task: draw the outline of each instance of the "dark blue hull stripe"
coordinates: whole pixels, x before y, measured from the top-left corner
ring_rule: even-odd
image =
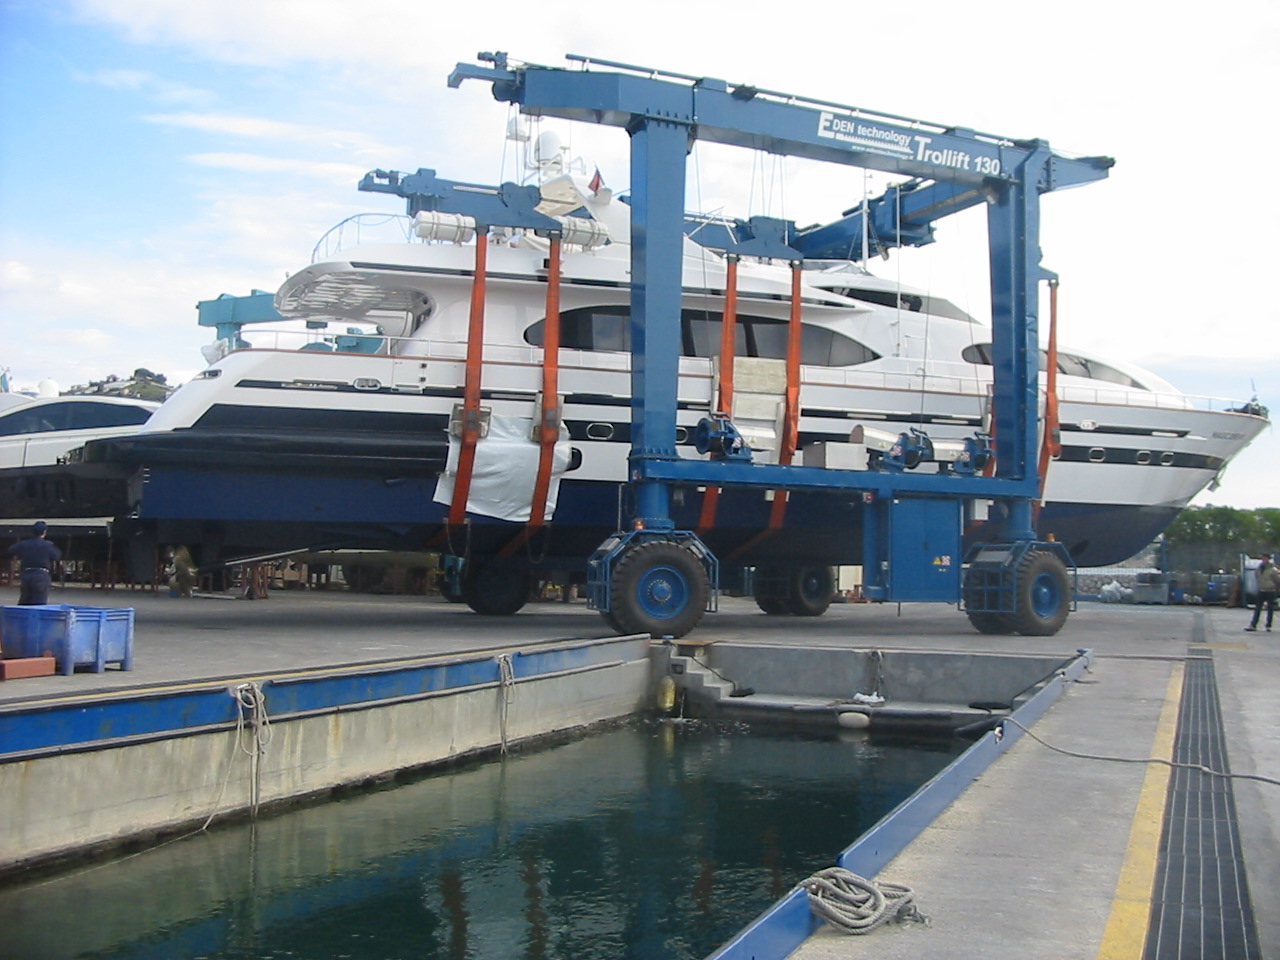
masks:
[[[153,467],[142,486],[141,520],[172,526],[172,532],[162,530],[164,542],[185,542],[184,525],[198,529],[200,522],[218,522],[229,530],[227,541],[250,548],[330,544],[419,550],[442,531],[448,507],[433,500],[435,478],[408,475],[393,479]],[[1038,531],[1065,544],[1078,565],[1095,566],[1121,562],[1144,548],[1177,515],[1178,507],[1049,503],[1040,514]],[[739,562],[752,563],[767,559],[838,565],[860,563],[862,547],[862,503],[853,495],[811,493],[792,496],[784,529],[760,542]],[[601,481],[567,481],[561,486],[555,521],[530,546],[527,556],[549,555],[579,568],[602,541],[617,529],[620,484]],[[768,525],[770,503],[758,491],[730,490],[721,498],[717,523],[703,538],[723,560]],[[433,544],[434,549],[482,555],[500,550],[525,525],[472,515],[465,541]],[[673,518],[680,529],[697,528],[702,498],[695,490],[685,490],[682,502],[673,506]],[[969,531],[970,541],[991,534],[981,527]]]

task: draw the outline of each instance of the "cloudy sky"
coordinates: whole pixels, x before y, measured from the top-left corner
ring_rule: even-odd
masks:
[[[1044,198],[1043,264],[1062,275],[1060,339],[1149,367],[1190,394],[1258,399],[1280,411],[1280,298],[1264,293],[1275,257],[1280,195],[1255,168],[1274,166],[1280,144],[1272,112],[1280,6],[1270,0],[1223,0],[1213,5],[1098,2],[1005,4],[928,0],[798,7],[747,0],[731,4],[660,0],[553,6],[495,0],[479,5],[398,0],[0,0],[0,366],[20,388],[50,377],[65,387],[144,366],[182,383],[203,366],[199,348],[212,338],[195,324],[196,301],[275,287],[308,261],[316,239],[345,216],[368,210],[400,211],[394,197],[356,193],[355,182],[369,169],[432,167],[447,178],[491,183],[514,174],[502,151],[507,112],[480,82],[447,89],[448,71],[482,50],[504,50],[523,61],[560,66],[567,52],[721,78],[1017,138],[1042,137],[1063,153],[1116,157],[1109,180]],[[857,203],[867,187],[860,172],[699,147],[690,164],[690,206],[818,223]],[[876,269],[949,297],[976,313],[986,309],[981,213],[941,222],[933,247],[896,256]],[[1229,470],[1222,488],[1197,500],[1244,507],[1280,506],[1280,441],[1268,430]],[[620,131],[575,125],[560,131],[618,190],[627,186],[626,137]]]

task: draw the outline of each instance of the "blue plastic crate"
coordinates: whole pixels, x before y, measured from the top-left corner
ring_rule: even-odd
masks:
[[[131,670],[134,617],[134,608],[102,608],[56,604],[0,607],[0,645],[6,658],[54,656],[61,674],[72,675],[76,666],[93,666],[96,672],[102,672],[108,663],[119,663],[122,670]]]

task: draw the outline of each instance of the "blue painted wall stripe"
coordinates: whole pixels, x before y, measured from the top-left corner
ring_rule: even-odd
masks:
[[[98,698],[13,704],[0,709],[0,763],[25,758],[34,753],[91,748],[97,742],[105,746],[122,739],[182,734],[236,722],[237,706],[228,690],[249,678],[137,692],[115,692]],[[420,660],[375,664],[317,674],[311,671],[255,679],[262,685],[269,713],[275,719],[288,719],[288,715],[379,704],[449,690],[501,682],[501,672],[497,658],[503,651],[486,651],[471,657],[424,663]],[[606,638],[594,641],[566,641],[564,646],[537,650],[509,650],[515,680],[648,657],[648,638]]]

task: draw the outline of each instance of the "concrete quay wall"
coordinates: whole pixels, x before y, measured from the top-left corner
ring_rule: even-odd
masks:
[[[5,798],[0,844],[0,874],[135,838],[199,828],[212,818],[245,812],[257,806],[289,801],[488,750],[633,714],[649,700],[652,687],[647,638],[614,638],[539,651],[453,660],[440,666],[461,683],[405,695],[395,668],[269,679],[257,684],[267,723],[254,723],[254,713],[236,705],[234,682],[218,690],[204,683],[198,691],[169,691],[169,695],[225,696],[232,719],[216,724],[52,745],[0,758],[0,795]],[[307,706],[320,691],[331,704],[276,713],[272,705]],[[31,722],[57,725],[49,707],[31,714]],[[154,694],[136,703],[139,714],[158,712]],[[57,710],[85,711],[86,705],[71,703]]]
[[[845,699],[857,693],[878,692],[890,701],[943,704],[965,704],[977,701],[1011,702],[1028,694],[1074,660],[1080,651],[1065,650],[1035,654],[1021,653],[895,649],[887,646],[872,648],[723,642],[707,647],[703,659],[722,676],[740,686],[776,694]]]

